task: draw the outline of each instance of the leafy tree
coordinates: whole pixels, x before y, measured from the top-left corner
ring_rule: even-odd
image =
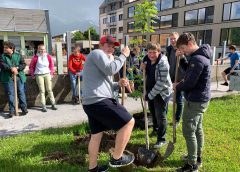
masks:
[[[76,41],[81,40],[85,40],[85,38],[82,32],[80,31],[76,31],[78,32],[74,32],[73,35],[73,40]]]
[[[93,27],[89,27],[88,30],[86,30],[83,34],[86,39],[89,39],[88,35],[90,34],[88,33],[90,29],[91,40],[97,41],[98,39],[99,41],[99,35],[97,33],[96,29]]]

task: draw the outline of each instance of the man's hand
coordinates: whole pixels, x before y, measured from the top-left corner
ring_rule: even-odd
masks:
[[[145,63],[141,63],[140,69],[143,70],[147,69],[146,68],[146,64]]]
[[[16,67],[12,67],[11,70],[12,73],[16,75],[18,74],[18,69]]]
[[[149,99],[148,94],[144,95],[143,96],[143,97],[145,101],[149,101]]]
[[[129,57],[130,53],[130,50],[128,46],[125,46],[121,51],[121,52],[125,57]]]
[[[177,48],[175,55],[177,56],[175,57],[180,57],[180,58],[184,56],[184,54],[178,49]]]

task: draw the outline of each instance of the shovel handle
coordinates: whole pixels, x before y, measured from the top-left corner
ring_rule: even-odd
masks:
[[[146,139],[146,149],[149,150],[149,139],[148,128],[148,124],[147,109],[146,111],[147,107],[147,104],[144,96],[143,100],[144,98],[144,109],[143,107],[144,112],[144,116],[145,120],[144,119],[145,123],[145,127],[146,137],[145,135]],[[143,69],[143,94],[145,97],[146,93],[146,71],[147,70]]]
[[[15,115],[18,116],[19,116],[18,109],[18,101],[17,86],[17,81],[16,74],[13,75],[14,85],[14,93],[15,107]]]
[[[174,90],[173,97],[173,115],[172,119],[173,121],[172,120],[173,124],[173,143],[177,142],[176,141],[176,119],[175,114],[176,116],[175,112],[176,114],[176,90]],[[175,76],[174,80],[175,78],[174,82],[177,83],[178,77],[178,72],[180,60],[180,59],[179,55],[177,58],[175,70]]]
[[[121,103],[124,107],[125,92],[125,88],[123,85],[122,90],[122,94]],[[123,78],[126,78],[126,62],[125,60],[123,67]]]
[[[78,92],[79,100],[79,104],[81,104],[81,89],[80,80],[80,76],[78,76]]]

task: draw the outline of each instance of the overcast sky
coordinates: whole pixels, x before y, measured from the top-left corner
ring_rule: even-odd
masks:
[[[50,19],[52,34],[53,35],[59,34],[68,30],[72,30],[80,28],[84,30],[86,28],[90,26],[88,25],[93,25],[97,26],[99,22],[99,7],[103,0],[0,0],[0,7],[16,8],[31,9],[45,9],[49,10]]]

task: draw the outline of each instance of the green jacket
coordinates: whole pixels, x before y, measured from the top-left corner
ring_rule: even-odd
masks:
[[[26,82],[26,76],[23,70],[25,69],[26,65],[26,64],[23,57],[19,54],[17,53],[13,53],[11,57],[10,56],[6,54],[2,54],[2,56],[0,58],[0,65],[1,69],[0,78],[0,82],[5,83],[7,83],[12,79],[13,75],[11,71],[12,66],[13,67],[17,67],[18,69],[18,75],[20,78],[22,82]]]

